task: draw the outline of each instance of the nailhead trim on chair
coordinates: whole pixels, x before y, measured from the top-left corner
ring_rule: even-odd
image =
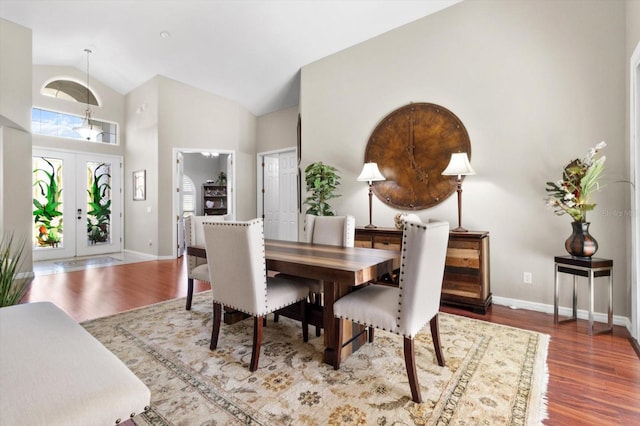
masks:
[[[203,222],[203,224],[221,226],[236,226],[247,227],[259,223],[263,223],[262,219],[254,219],[246,222]],[[229,308],[248,314],[252,316],[257,315],[265,315],[271,313],[290,305],[284,305],[273,308],[268,306],[267,312],[256,314],[231,305],[225,305],[217,300],[216,300],[214,295],[213,301]],[[264,227],[262,227],[262,242],[263,240],[262,249],[262,258],[265,259],[264,231]],[[266,260],[263,260],[264,279],[266,284],[267,279],[266,270]],[[267,306],[267,286],[265,285],[265,290],[264,294],[265,306]],[[306,298],[306,296],[296,301],[298,302]]]
[[[403,231],[403,239],[401,259],[402,259],[401,264],[399,280],[399,289],[400,291],[398,305],[398,313],[400,314],[402,302],[403,290],[403,279],[405,270],[404,260],[406,257],[406,235]],[[424,224],[419,224],[411,222],[403,222],[404,226],[413,226],[427,230],[428,226]],[[400,335],[406,338],[413,339],[413,336],[399,333],[379,327],[378,328],[395,334]],[[346,316],[341,316],[338,318],[345,319],[351,321],[358,322]],[[359,323],[366,327],[372,327],[377,328],[372,325],[365,323]],[[397,320],[398,321],[396,325],[399,329],[400,316],[398,315]]]

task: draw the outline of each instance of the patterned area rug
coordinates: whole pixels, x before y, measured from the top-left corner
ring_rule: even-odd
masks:
[[[344,362],[338,372],[322,362],[323,336],[317,338],[311,326],[309,343],[302,343],[300,323],[281,317],[277,324],[270,319],[265,330],[259,368],[253,375],[248,369],[251,352],[253,321],[248,319],[233,325],[222,325],[217,351],[209,351],[212,310],[209,291],[195,295],[192,311],[185,311],[183,298],[104,318],[85,322],[83,326],[121,359],[152,391],[152,410],[134,417],[132,424],[141,425],[344,425],[538,425],[546,416],[546,358],[549,335],[484,322],[444,313],[440,314],[440,327],[446,367],[437,366],[428,325],[416,338],[416,357],[423,404],[415,404],[411,400],[404,362],[402,340],[399,336],[377,330],[375,342],[362,347]]]

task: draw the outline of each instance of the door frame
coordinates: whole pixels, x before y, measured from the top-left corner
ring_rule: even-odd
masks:
[[[204,151],[214,151],[224,155],[228,155],[227,178],[227,188],[228,212],[230,219],[235,221],[237,204],[236,201],[236,168],[237,158],[235,150],[229,150],[213,148],[176,148],[174,147],[172,151],[172,161],[175,166],[178,160],[179,154],[190,153],[200,153]],[[178,167],[172,167],[172,208],[173,218],[182,218],[182,207],[179,202],[180,196],[180,188],[175,186],[179,183]],[[172,236],[173,258],[178,258],[179,252],[179,248],[177,239],[178,231],[177,227],[180,226],[181,219],[175,220],[172,219],[172,229],[171,234]],[[231,163],[229,171],[229,162]]]
[[[629,179],[632,183],[630,191],[631,217],[631,290],[632,296],[631,319],[631,333],[637,348],[640,340],[640,189],[640,144],[640,43],[638,43],[631,57],[630,64],[630,139]]]
[[[287,152],[295,152],[297,155],[297,150],[296,146],[274,150],[261,152],[256,155],[256,177],[257,181],[256,192],[256,203],[257,217],[263,217],[264,213],[263,195],[264,183],[263,169],[262,166],[264,157]],[[301,198],[301,180],[300,171],[298,168],[298,185],[296,197],[297,206],[301,206],[300,196]],[[297,234],[299,240],[299,234],[298,230],[299,226],[299,215],[298,213],[296,222]]]

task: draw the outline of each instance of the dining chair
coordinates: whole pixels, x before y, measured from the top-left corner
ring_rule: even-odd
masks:
[[[404,358],[413,401],[417,403],[422,402],[416,367],[414,341],[416,334],[429,322],[437,361],[440,366],[445,365],[439,337],[438,315],[449,234],[449,223],[439,221],[423,223],[418,220],[405,220],[404,224],[399,281],[398,287],[373,284],[354,291],[339,299],[334,304],[334,315],[337,319],[336,332],[338,341],[342,341],[343,320],[349,320],[365,326],[369,328],[369,341],[373,342],[373,329],[377,328],[404,336]],[[338,350],[334,368],[339,370],[341,361],[341,351]]]
[[[308,214],[305,217],[305,242],[315,244],[321,244],[346,247],[353,247],[355,239],[355,219],[353,215],[337,216],[319,216]],[[309,291],[309,298],[310,302],[322,306],[323,283],[322,281],[301,277],[297,277],[285,274],[276,275],[288,279],[294,279],[308,287]],[[321,332],[320,327],[316,327],[316,336],[320,336]]]
[[[221,320],[222,306],[229,307],[254,317],[253,348],[249,370],[253,372],[257,369],[263,333],[263,319],[267,314],[297,303],[302,321],[303,340],[308,342],[308,328],[305,305],[309,290],[292,280],[267,276],[266,269],[264,236],[262,218],[246,221],[204,222],[203,224],[210,278],[216,284],[212,291],[213,299],[213,325],[210,347],[211,351],[217,348]]]
[[[197,280],[210,283],[209,271],[206,259],[187,254],[187,282],[188,286],[186,304],[186,310],[190,310],[192,303],[194,284],[194,279]],[[206,220],[212,221],[213,216],[197,216],[193,215],[185,218],[184,223],[184,228],[185,244],[187,247],[192,246],[203,247],[205,246],[203,225],[201,224]]]

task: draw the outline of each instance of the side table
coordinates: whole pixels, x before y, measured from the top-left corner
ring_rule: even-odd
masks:
[[[577,276],[588,277],[589,293],[589,310],[588,314],[589,330],[589,335],[613,332],[613,312],[612,308],[613,288],[613,260],[600,258],[580,258],[569,256],[555,256],[554,287],[554,324],[577,320]],[[594,304],[594,288],[595,278],[600,277],[609,277],[608,282],[608,307],[607,328],[594,332],[594,322],[593,318]],[[559,296],[559,273],[565,273],[573,276],[573,293],[572,316],[563,320],[559,320],[558,316]]]

